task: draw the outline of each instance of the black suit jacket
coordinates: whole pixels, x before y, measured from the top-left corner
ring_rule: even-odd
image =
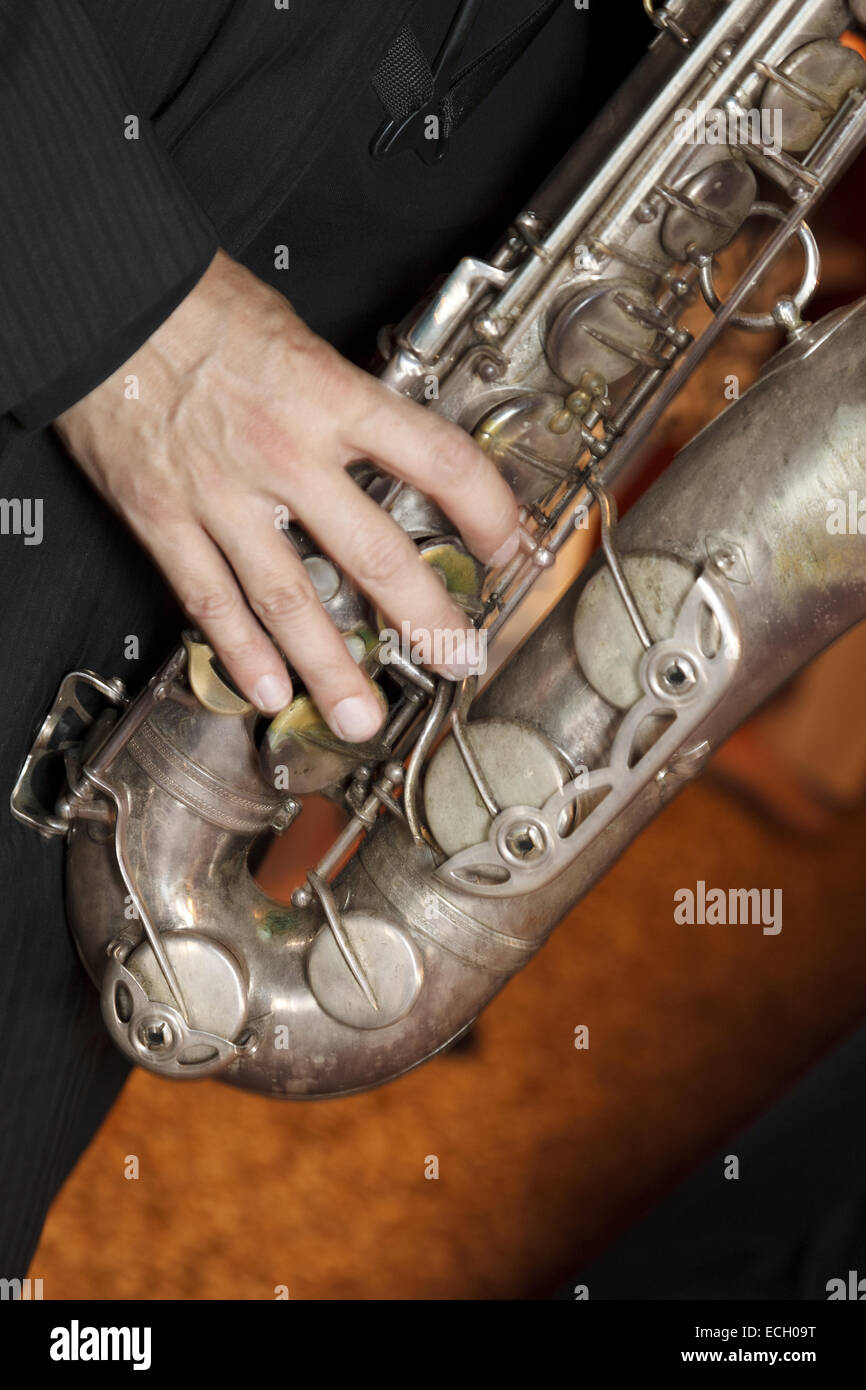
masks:
[[[373,166],[367,147],[383,112],[370,82],[381,57],[408,18],[432,58],[456,7],[456,0],[291,0],[287,10],[277,0],[0,0],[0,412],[29,430],[45,425],[124,362],[193,287],[220,245],[272,279],[273,219],[283,217],[278,236],[306,252],[285,291],[318,328],[347,350],[347,317],[354,315],[367,336],[391,307],[399,317],[427,278],[465,250],[466,227],[476,227],[480,254],[551,167],[646,40],[639,24],[622,36],[611,0],[581,13],[564,0],[553,22],[455,138],[447,159],[432,168],[408,153]],[[463,58],[470,61],[538,7],[538,0],[487,0]],[[605,62],[581,84],[581,60],[590,28]],[[393,307],[375,288],[387,276],[394,283]],[[416,284],[411,266],[423,268]]]
[[[371,72],[412,5],[411,0],[293,0],[286,10],[267,0],[0,0],[0,408],[30,428],[45,424],[116,368],[176,306],[204,271],[220,243],[237,254],[315,159],[344,103]]]

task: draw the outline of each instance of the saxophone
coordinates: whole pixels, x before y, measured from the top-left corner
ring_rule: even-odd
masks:
[[[829,534],[825,501],[866,487],[866,299],[813,324],[801,316],[819,280],[820,254],[805,218],[866,140],[866,65],[846,35],[866,25],[866,0],[643,0],[658,32],[644,60],[484,260],[467,256],[416,311],[380,337],[383,382],[467,428],[497,464],[521,502],[521,551],[508,565],[487,572],[466,550],[441,512],[419,491],[358,464],[355,479],[407,531],[485,637],[494,641],[593,512],[601,525],[598,552],[491,682],[441,680],[383,639],[381,616],[300,530],[287,526],[326,608],[388,705],[380,735],[365,746],[340,743],[303,690],[269,724],[236,692],[200,634],[191,630],[134,701],[119,683],[82,670],[66,676],[11,794],[14,814],[44,834],[67,838],[67,912],[81,959],[100,992],[105,1025],[127,1058],[164,1077],[207,1077],[281,1097],[340,1096],[394,1079],[453,1043],[628,844],[752,711],[817,652],[866,615],[866,536]],[[619,523],[611,485],[635,459],[660,415],[728,324],[787,335],[755,384],[700,433]],[[267,896],[251,877],[250,854],[296,819],[306,797],[323,794],[347,808],[348,823],[286,905]],[[745,301],[792,238],[802,244],[803,283],[767,313],[748,313]],[[723,303],[714,284],[715,257],[757,216],[776,224]],[[696,333],[682,325],[683,309],[701,294],[712,312]],[[714,138],[698,138],[710,112]]]

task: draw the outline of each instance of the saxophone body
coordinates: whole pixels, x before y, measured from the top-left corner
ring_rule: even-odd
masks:
[[[411,536],[491,643],[526,602],[538,577],[567,557],[573,532],[597,509],[603,541],[595,557],[490,683],[439,681],[409,654],[385,649],[381,617],[303,534],[289,534],[320,583],[320,597],[387,700],[388,716],[374,744],[341,745],[302,692],[269,725],[233,690],[201,636],[190,631],[138,698],[87,671],[67,676],[11,796],[14,813],[43,833],[66,836],[68,920],[113,1038],[130,1059],[163,1076],[219,1078],[276,1097],[338,1096],[391,1080],[453,1043],[631,841],[746,717],[818,652],[866,614],[866,535],[829,532],[826,501],[866,489],[866,299],[812,325],[801,315],[818,281],[819,253],[804,218],[866,140],[866,63],[839,38],[866,21],[864,0],[675,0],[651,11],[660,33],[642,64],[509,229],[487,261],[467,257],[421,307],[381,338],[382,380],[466,427],[497,463],[520,500],[524,547],[507,568],[485,573],[423,494],[361,466],[356,478]],[[700,433],[619,523],[610,484],[632,463],[660,413],[728,324],[788,335],[755,384]],[[309,794],[340,801],[350,819],[288,905],[270,899],[251,877],[249,857],[269,834],[288,832]],[[793,236],[804,246],[804,283],[769,314],[747,314],[744,301]],[[757,214],[771,219],[775,229],[722,305],[713,285],[713,260]],[[721,113],[729,139],[696,143],[677,134],[702,112]],[[63,759],[65,787],[50,811],[37,793],[46,767]],[[681,325],[683,307],[701,293],[714,314],[695,335]]]

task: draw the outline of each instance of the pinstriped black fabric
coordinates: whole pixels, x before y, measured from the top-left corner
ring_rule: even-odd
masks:
[[[0,227],[0,411],[13,410],[30,427],[43,424],[123,360],[130,333],[141,341],[177,304],[208,264],[217,246],[216,232],[186,189],[146,121],[140,121],[136,139],[128,139],[125,118],[137,109],[111,56],[75,0],[42,0],[29,4],[0,0],[0,185],[3,189]],[[63,386],[64,379],[84,361],[90,371]]]
[[[44,498],[45,531],[41,546],[26,546],[13,534],[0,538],[0,643],[5,675],[0,723],[0,1180],[0,1278],[24,1277],[49,1203],[119,1091],[129,1069],[102,1024],[97,993],[88,984],[63,922],[62,845],[43,840],[11,817],[7,798],[27,745],[64,671],[88,665],[120,675],[136,687],[171,646],[179,618],[155,571],[67,457],[53,431],[24,432],[7,417],[0,419],[0,473],[3,495]],[[124,632],[140,636],[141,660],[130,664],[122,657]]]
[[[132,0],[122,5],[104,0],[0,0],[0,351],[0,407],[29,429],[45,425],[122,363],[182,299],[206,268],[219,242],[238,255],[321,151],[343,107],[369,75],[397,24],[413,6],[413,0],[297,0],[288,10],[259,0]],[[138,139],[127,139],[129,115],[139,118]]]

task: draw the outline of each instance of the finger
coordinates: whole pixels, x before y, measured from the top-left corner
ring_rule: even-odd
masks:
[[[195,523],[160,528],[146,540],[156,562],[171,583],[185,611],[206,637],[239,690],[264,713],[275,713],[292,699],[292,687],[283,659],[248,607],[232,571],[209,536]]]
[[[363,407],[359,416],[343,433],[344,440],[355,453],[380,463],[388,472],[407,481],[432,498],[457,525],[468,548],[487,565],[503,565],[516,554],[519,545],[517,503],[512,492],[492,462],[464,430],[430,410],[392,392],[374,379],[360,372]]]
[[[222,522],[209,529],[230,563],[255,614],[278,643],[304,681],[321,714],[338,737],[355,743],[373,738],[381,728],[385,710],[369,679],[353,660],[345,642],[318,597],[306,569],[284,534],[274,528],[272,507],[264,503],[262,516],[254,520],[243,534],[228,532]]]
[[[428,635],[433,639],[429,647],[457,657],[453,663],[431,662],[432,667],[450,678],[461,678],[471,672],[461,655],[474,649],[468,638],[469,625],[464,611],[451,599],[438,573],[421,558],[415,545],[401,528],[338,467],[327,476],[328,507],[321,508],[322,475],[315,490],[309,478],[293,489],[293,502],[306,530],[313,535],[327,553],[338,558],[340,565],[395,625],[408,621],[414,642]]]

